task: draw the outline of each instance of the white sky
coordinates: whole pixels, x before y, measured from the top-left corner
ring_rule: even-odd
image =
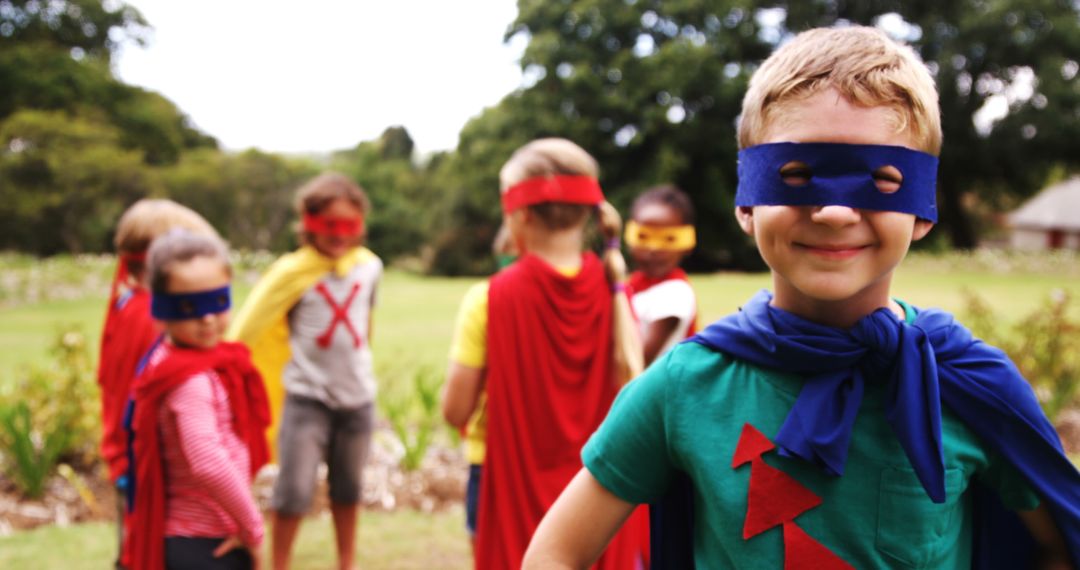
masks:
[[[155,29],[149,47],[126,46],[114,62],[120,79],[159,92],[177,104],[200,129],[217,138],[227,150],[255,147],[272,152],[321,152],[352,147],[360,141],[375,139],[388,125],[405,125],[421,153],[456,147],[459,131],[469,119],[521,85],[522,78],[517,63],[525,44],[522,37],[503,45],[502,36],[517,14],[515,0],[308,0],[303,2],[276,0],[129,0]]]

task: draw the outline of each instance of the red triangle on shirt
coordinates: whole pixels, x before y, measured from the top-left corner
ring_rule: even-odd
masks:
[[[764,462],[759,456],[752,459],[747,512],[744,523],[743,538],[747,539],[773,527],[791,521],[800,514],[821,504],[821,499],[812,492],[790,476]]]
[[[852,566],[804,532],[794,521],[788,521],[783,524],[784,542],[784,570],[855,570]]]
[[[735,468],[754,459],[759,457],[764,453],[769,451],[775,449],[775,445],[764,435],[749,423],[745,423],[732,461],[732,468]]]

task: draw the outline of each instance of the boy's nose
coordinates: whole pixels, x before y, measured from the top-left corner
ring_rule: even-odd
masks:
[[[827,205],[812,208],[811,218],[814,222],[826,225],[832,227],[842,227],[858,223],[861,219],[861,214],[858,209],[840,205]]]

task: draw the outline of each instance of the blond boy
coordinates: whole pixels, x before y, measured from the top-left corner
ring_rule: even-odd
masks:
[[[975,482],[1023,517],[1036,541],[1045,566],[1067,567],[1067,547],[1058,530],[1076,531],[1079,479],[1026,384],[1002,353],[977,341],[942,311],[922,311],[891,297],[891,277],[913,241],[926,236],[936,218],[933,187],[941,135],[936,92],[929,72],[913,52],[871,28],[811,29],[781,48],[755,73],[744,101],[740,128],[740,184],[735,215],[772,270],[774,293],[762,292],[731,317],[716,322],[691,341],[678,346],[622,391],[607,419],[583,451],[584,466],[538,529],[526,558],[526,568],[584,568],[636,504],[660,499],[680,473],[689,477],[693,493],[692,564],[701,568],[930,568],[1023,567],[984,558],[974,542],[986,538],[973,511]]]

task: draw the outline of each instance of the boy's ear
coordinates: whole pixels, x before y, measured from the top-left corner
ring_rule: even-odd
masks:
[[[913,241],[919,240],[926,236],[933,227],[935,223],[924,219],[916,218],[912,237]]]
[[[754,228],[753,207],[737,207],[735,209],[735,216],[741,228],[748,236],[753,237],[754,235]]]

